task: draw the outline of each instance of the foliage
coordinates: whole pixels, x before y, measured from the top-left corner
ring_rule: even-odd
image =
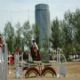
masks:
[[[15,49],[18,48],[22,48],[21,45],[21,35],[20,37],[21,33],[21,30],[22,32],[20,23],[17,23],[16,26],[17,29],[15,35]]]
[[[35,39],[37,44],[39,45],[39,35],[40,31],[39,30],[39,26],[37,25],[33,25],[34,30],[33,28],[34,32]]]
[[[52,49],[53,48],[57,50],[58,47],[62,49],[66,57],[67,56],[70,54],[80,52],[80,10],[78,9],[77,8],[75,12],[73,12],[67,11],[64,15],[64,19],[62,20],[58,20],[58,18],[54,19],[52,23],[51,24],[51,36],[50,40],[52,45]],[[25,44],[26,46],[30,47],[31,43],[32,36],[34,36],[34,38],[35,38],[38,45],[39,45],[39,35],[40,31],[39,30],[39,26],[36,25],[36,24],[32,26],[32,29],[30,24],[29,21],[26,21],[21,27],[20,23],[17,23],[16,28],[17,26],[17,30],[14,29],[15,26],[12,26],[11,22],[7,22],[9,23],[5,24],[4,33],[3,33],[6,39],[6,41],[8,45],[8,50],[12,53],[16,48],[17,47],[22,48],[23,51],[24,49]],[[22,36],[23,34],[23,38]]]
[[[8,22],[5,26],[4,31],[4,35],[6,39],[7,45],[8,43],[8,48],[11,53],[14,51],[14,28],[12,26],[11,22]]]
[[[56,49],[59,47],[60,47],[60,27],[58,19],[57,19],[53,21],[51,29],[52,31],[51,39],[50,40],[52,43],[52,47]]]
[[[24,23],[22,29],[22,33],[24,37],[24,44],[25,44],[30,47],[31,43],[32,35],[32,31],[29,21],[28,21]]]

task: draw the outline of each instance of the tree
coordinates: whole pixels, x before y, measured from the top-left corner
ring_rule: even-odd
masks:
[[[72,44],[73,42],[72,47],[75,46],[76,50],[75,48],[76,52],[78,49],[80,52],[80,45],[79,47],[80,43],[80,21],[79,23],[80,19],[80,10],[78,9],[74,12],[70,12],[69,10],[66,14],[65,12],[64,18],[65,16],[65,22],[68,27],[72,29],[70,29],[69,29],[70,34],[69,35],[72,40]],[[71,33],[70,31],[71,30]],[[71,37],[71,35],[72,35],[72,36]],[[70,43],[71,43],[71,42],[70,41]]]
[[[66,26],[64,26],[63,31],[63,37],[64,41],[62,42],[64,42],[63,46],[63,50],[66,57],[67,59],[70,52],[71,53],[73,48],[72,37],[72,32],[70,27]]]
[[[36,42],[38,45],[39,47],[39,33],[40,35],[39,27],[37,24],[33,25],[33,28],[34,32],[33,30]]]
[[[28,21],[24,23],[22,29],[22,33],[24,37],[23,42],[24,40],[25,45],[26,44],[29,48],[31,44],[32,35],[32,31],[29,21]]]
[[[20,38],[21,34],[22,30],[21,31],[22,28],[19,22],[16,24],[17,31],[16,29],[15,38],[15,49],[18,48],[22,48],[21,45],[22,47],[21,42],[21,36]]]
[[[14,28],[12,26],[11,22],[8,22],[5,26],[4,31],[4,35],[6,39],[6,41],[8,45],[8,50],[12,53],[14,50]]]
[[[52,46],[54,49],[58,49],[56,48],[60,47],[60,27],[58,19],[57,18],[53,21],[51,29],[52,31],[51,37],[50,41],[52,42]]]
[[[80,10],[78,9],[77,9],[74,14],[74,20],[73,24],[75,29],[75,43],[76,51],[80,51]]]
[[[66,58],[68,61],[69,55],[70,54],[74,53],[73,52],[74,46],[73,47],[74,43],[74,31],[73,33],[74,29],[74,25],[72,25],[73,21],[74,21],[73,17],[73,13],[72,13],[69,11],[65,13],[63,23],[64,21],[63,25],[64,27],[63,28],[63,32],[64,36],[63,34],[64,41],[63,50]]]

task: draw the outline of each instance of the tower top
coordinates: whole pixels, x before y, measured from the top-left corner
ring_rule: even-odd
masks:
[[[36,7],[36,9],[48,9],[49,8],[48,4],[38,4],[34,7]]]

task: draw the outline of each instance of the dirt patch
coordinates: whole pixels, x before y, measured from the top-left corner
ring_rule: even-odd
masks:
[[[65,77],[55,78],[57,77],[51,78],[53,77],[42,77],[32,78],[28,78],[26,79],[23,75],[22,78],[18,79],[15,78],[15,71],[14,66],[9,66],[8,79],[9,80],[80,80],[80,62],[70,62],[65,64],[67,69],[67,76]],[[23,74],[24,74],[24,73],[23,72]]]

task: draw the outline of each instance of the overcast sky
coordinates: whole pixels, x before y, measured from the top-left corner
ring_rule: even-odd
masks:
[[[8,23],[6,22],[11,21],[13,26],[18,22],[20,22],[22,25],[25,21],[29,20],[31,24],[35,22],[35,11],[34,13],[35,9],[35,5],[39,3],[45,3],[49,5],[50,11],[50,19],[53,20],[56,16],[60,19],[64,19],[63,18],[65,11],[70,10],[71,11],[75,11],[76,8],[80,8],[80,0],[0,0],[0,31],[3,31],[3,29],[5,25],[5,23]]]

